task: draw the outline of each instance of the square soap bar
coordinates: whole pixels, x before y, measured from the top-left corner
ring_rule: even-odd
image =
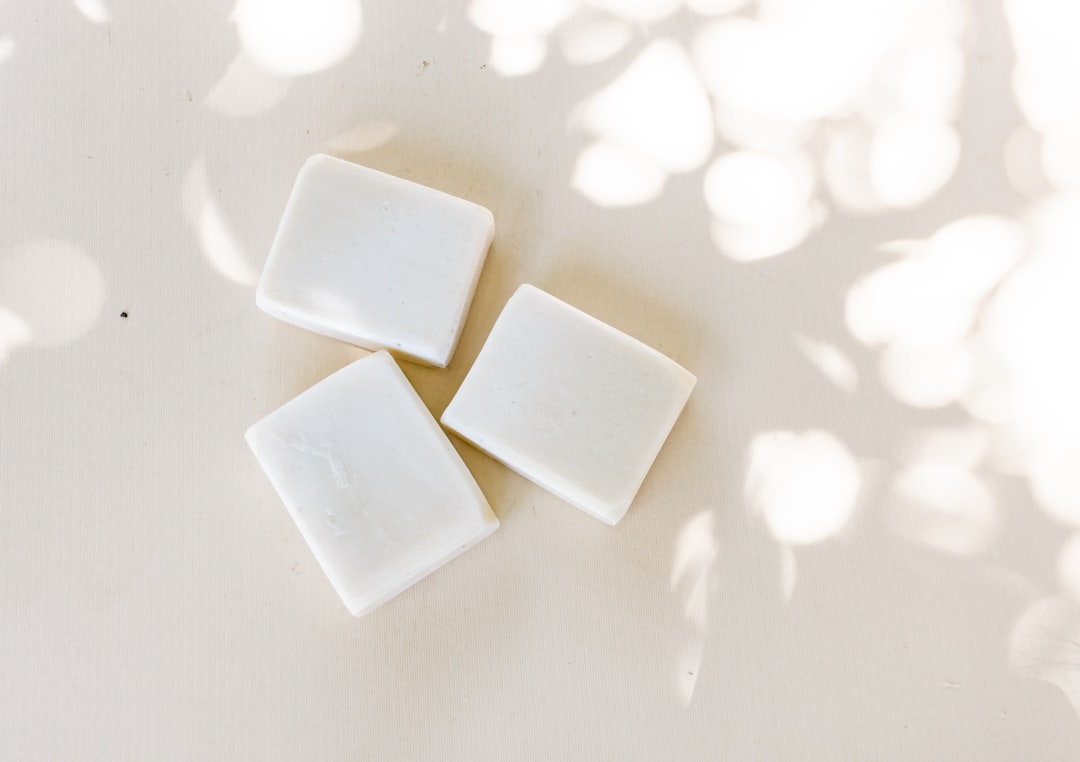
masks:
[[[351,613],[360,616],[413,584],[493,532],[500,525],[464,463],[390,355],[380,351],[344,367],[250,427],[245,438],[333,586]]]
[[[614,525],[623,517],[697,382],[694,376],[664,355],[533,286],[522,285],[507,303],[470,371],[440,420],[446,427],[522,475],[597,518]]]
[[[260,309],[287,322],[370,350],[386,349],[400,357],[436,367],[446,367],[457,344],[494,231],[493,215],[486,208],[427,187],[327,155],[314,155],[300,169],[257,289],[256,302]]]

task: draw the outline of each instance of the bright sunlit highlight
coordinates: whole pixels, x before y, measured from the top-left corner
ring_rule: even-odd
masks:
[[[1074,533],[1065,543],[1059,554],[1056,566],[1057,578],[1059,586],[1073,597],[1076,602],[1080,604],[1080,533]]]
[[[645,203],[660,195],[666,180],[666,173],[620,146],[604,142],[597,142],[582,151],[576,162],[571,180],[571,186],[598,205],[604,207],[621,207]]]
[[[357,153],[373,150],[382,146],[393,140],[401,129],[397,123],[386,120],[373,120],[358,125],[349,130],[334,137],[329,142],[329,147],[336,151],[350,153]]]
[[[609,59],[623,49],[631,41],[632,29],[627,23],[615,19],[595,18],[575,18],[562,27],[559,34],[559,40],[562,53],[567,62],[573,65],[590,65]]]
[[[975,475],[964,469],[938,463],[922,462],[903,468],[893,481],[889,523],[896,533],[912,541],[941,552],[969,556],[986,551],[995,540],[1000,524],[997,506],[992,493]]]
[[[885,205],[895,208],[911,208],[923,203],[940,190],[955,172],[960,157],[960,141],[953,128],[944,123],[904,118],[893,120],[878,128],[872,143],[870,153],[870,177],[876,195]]]
[[[848,394],[854,393],[858,385],[858,374],[853,362],[836,346],[827,342],[816,340],[800,335],[794,335],[794,341],[801,354],[820,372],[837,387]]]
[[[714,16],[723,15],[737,11],[749,4],[749,0],[685,0],[685,6],[690,10],[696,13],[707,16]]]
[[[1069,129],[1054,131],[1046,135],[1043,141],[1040,159],[1043,174],[1056,189],[1063,190],[1080,190],[1080,123]]]
[[[803,241],[817,222],[813,200],[813,176],[811,168],[796,154],[784,157],[749,151],[738,151],[724,154],[711,164],[704,178],[704,194],[706,203],[714,217],[713,237],[719,248],[730,258],[740,261],[752,261],[777,255],[790,250]]]
[[[671,591],[682,608],[685,621],[688,627],[688,634],[680,650],[675,672],[677,689],[683,704],[688,706],[692,698],[700,670],[708,612],[708,585],[709,573],[718,551],[713,514],[704,510],[688,521],[680,531],[675,547],[670,580]]]
[[[222,77],[206,95],[203,102],[211,111],[225,116],[238,117],[250,117],[269,111],[285,99],[294,81],[292,77],[272,74],[254,63],[242,50],[231,63]]]
[[[12,353],[12,351],[20,346],[30,343],[32,336],[31,328],[20,316],[0,306],[0,364]]]
[[[618,18],[637,24],[648,24],[657,22],[671,15],[680,7],[682,0],[586,0],[589,6],[605,11]]]
[[[73,0],[73,4],[80,13],[91,22],[97,24],[108,23],[111,19],[111,14],[108,8],[99,0]]]
[[[361,9],[357,0],[240,0],[233,15],[243,50],[254,63],[269,72],[281,75],[303,75],[326,69],[344,59],[355,47],[361,32]]]
[[[701,166],[712,150],[713,134],[710,104],[691,64],[679,45],[670,40],[658,40],[642,51],[621,76],[590,99],[584,106],[581,120],[585,129],[611,143],[618,145],[667,172],[685,172]]]
[[[777,431],[756,436],[750,444],[745,489],[748,504],[764,521],[771,534],[780,542],[795,545],[818,543],[833,536],[844,527],[853,512],[860,487],[860,477],[854,458],[846,446],[832,434],[822,431],[795,432]]]
[[[1080,671],[1076,668],[1080,660],[1080,606],[1071,598],[1059,595],[1040,599],[1027,608],[1017,619],[1011,632],[1009,660],[1012,668],[1022,677],[1041,680],[1060,688],[1068,699],[1074,710],[1080,713]]]
[[[895,342],[886,348],[880,360],[879,370],[883,384],[895,398],[911,407],[929,409],[943,407],[960,399],[970,387],[972,375],[972,365],[967,349],[961,344],[946,346],[913,346]]]
[[[184,179],[182,190],[183,211],[189,223],[195,231],[204,257],[216,272],[232,282],[247,286],[254,286],[258,276],[241,247],[218,205],[209,192],[204,164],[199,160],[189,170]]]
[[[507,77],[523,76],[537,71],[542,65],[547,55],[548,45],[542,36],[507,36],[493,36],[488,62],[497,72]]]

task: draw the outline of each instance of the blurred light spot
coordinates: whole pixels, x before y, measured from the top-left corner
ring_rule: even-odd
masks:
[[[1032,129],[1024,127],[1017,130],[1007,140],[1004,151],[1004,161],[1006,174],[1011,185],[1022,194],[1029,196],[1036,196],[1048,190],[1048,181],[1042,172],[1040,138]]]
[[[803,335],[795,334],[794,339],[799,350],[808,361],[840,389],[850,394],[856,390],[858,383],[858,374],[852,361],[834,345],[827,342],[812,339]]]
[[[106,23],[111,20],[111,14],[107,7],[99,0],[73,0],[73,4],[80,13],[91,22],[98,24]]]
[[[797,585],[797,561],[794,552],[791,547],[785,544],[779,544],[780,564],[780,580],[781,598],[786,603],[790,603]]]
[[[516,0],[471,0],[467,10],[468,17],[476,27],[494,36],[521,37],[541,37],[545,36],[571,17],[578,8],[578,0],[544,0],[540,2],[521,3]]]
[[[598,205],[604,207],[619,207],[644,203],[658,197],[667,178],[665,173],[622,147],[605,142],[593,144],[582,151],[576,162],[570,185]]]
[[[1076,602],[1080,602],[1080,533],[1075,533],[1066,541],[1059,554],[1056,567],[1058,584],[1061,588],[1072,596]]]
[[[1035,129],[1045,134],[1058,129],[1076,128],[1080,124],[1080,86],[1074,73],[1080,68],[1080,52],[1075,43],[1075,31],[1080,25],[1080,6],[1073,0],[1007,0],[1004,6],[1018,60],[1013,84],[1021,110]]]
[[[586,0],[590,6],[607,11],[613,15],[626,21],[641,24],[655,23],[673,14],[681,6],[681,0]]]
[[[1052,520],[1080,527],[1080,379],[1080,354],[1074,350],[1076,326],[1080,324],[1080,261],[1075,254],[1080,248],[1080,194],[1058,194],[1044,197],[1023,214],[1028,243],[1028,254],[993,292],[981,313],[977,329],[968,342],[973,360],[974,377],[971,390],[962,401],[971,415],[993,426],[993,463],[1000,469],[1026,477],[1036,502]]]
[[[755,152],[742,151],[725,153],[709,167],[705,180],[705,197],[711,211],[723,221],[738,225],[756,226],[798,216],[804,212],[810,200],[813,184],[812,172],[801,162]]]
[[[1044,134],[1080,123],[1080,103],[1076,102],[1074,91],[1076,84],[1072,71],[1046,67],[1033,66],[1030,56],[1020,59],[1012,78],[1019,108],[1034,129]]]
[[[892,60],[886,62],[881,76],[883,88],[887,89],[895,102],[893,106],[902,114],[943,123],[953,118],[964,76],[964,58],[960,47],[956,43],[939,41],[935,43],[911,48]]]
[[[193,164],[184,178],[182,189],[182,203],[185,217],[196,233],[204,258],[219,274],[231,281],[246,286],[254,286],[258,277],[216,202],[211,196],[207,182],[205,166],[201,160]]]
[[[1049,517],[1061,523],[1080,528],[1080,449],[1070,451],[1056,450],[1040,453],[1033,457],[1028,470],[1029,483],[1036,500]]]
[[[943,187],[957,169],[960,153],[960,141],[954,130],[946,123],[906,118],[892,119],[877,130],[873,139],[870,156],[870,177],[876,195],[886,205],[896,208],[910,208],[923,203]]]
[[[1080,123],[1073,129],[1050,132],[1045,138],[1042,147],[1041,161],[1043,173],[1052,185],[1059,190],[1080,190],[1080,130]]]
[[[29,342],[41,346],[59,346],[75,340],[87,332],[98,318],[104,299],[104,279],[95,260],[72,243],[55,240],[39,240],[17,247],[0,258],[0,306],[8,317],[4,331],[12,342]]]
[[[690,10],[696,13],[709,16],[722,15],[735,12],[749,4],[749,0],[685,0],[685,6]]]
[[[973,424],[964,426],[932,428],[918,431],[905,449],[905,460],[912,462],[920,461],[950,466],[960,469],[972,470],[982,462],[988,452],[990,441],[989,434],[985,428]]]
[[[562,27],[559,36],[559,41],[564,58],[572,65],[586,65],[598,63],[614,56],[630,42],[632,30],[625,22],[609,19],[578,16]]]
[[[899,535],[937,551],[967,556],[986,551],[995,540],[1000,524],[999,514],[994,497],[981,481],[967,470],[937,463],[924,462],[905,467],[893,480],[889,514],[890,527]]]
[[[398,133],[400,129],[396,123],[385,120],[376,120],[361,124],[346,132],[331,138],[328,142],[329,147],[335,151],[347,153],[358,153],[373,150],[390,142]]]
[[[725,153],[710,165],[704,177],[704,194],[706,203],[715,218],[714,239],[727,256],[740,261],[750,261],[770,257],[792,249],[804,240],[817,222],[816,207],[812,204],[814,181],[812,170],[798,155],[783,157],[747,151]]]
[[[1023,258],[1027,245],[1027,235],[1021,226],[1009,218],[989,215],[977,215],[961,218],[943,227],[927,241],[924,256],[927,263],[939,278],[963,300],[980,300]]]
[[[533,3],[520,3],[515,0],[471,0],[467,10],[468,17],[476,27],[492,36],[489,63],[496,71],[507,77],[520,76],[534,72],[540,68],[547,55],[547,36],[576,13],[579,0],[549,0]]]
[[[1045,196],[1027,210],[1024,215],[1024,219],[1034,243],[1037,255],[1043,258],[1059,258],[1064,262],[1076,262],[1075,251],[1080,245],[1080,193],[1072,192]]]
[[[885,349],[878,368],[884,385],[896,399],[912,407],[929,409],[942,407],[958,400],[970,387],[972,374],[971,361],[964,345],[942,346],[914,346],[901,343],[893,343]]]
[[[20,316],[0,306],[0,363],[2,363],[13,350],[23,345],[30,343],[32,336],[31,328]]]
[[[521,76],[535,72],[542,66],[547,54],[547,42],[540,36],[523,36],[517,37],[499,36],[492,39],[488,62],[497,72],[507,77]]]
[[[745,487],[747,500],[753,511],[762,517],[771,534],[782,543],[798,545],[820,542],[838,533],[847,522],[853,512],[860,485],[860,477],[853,457],[845,445],[832,434],[822,431],[795,432],[779,431],[758,435],[752,440],[748,454],[749,463]]]
[[[871,72],[865,59],[869,51],[858,35],[841,25],[831,29],[826,25],[815,25],[813,34],[795,27],[785,27],[742,18],[730,18],[710,24],[693,42],[694,57],[708,87],[717,99],[720,131],[729,137],[738,137],[742,131],[732,135],[725,131],[728,115],[751,115],[761,121],[800,124],[846,113],[853,107]]]
[[[914,247],[909,257],[881,268],[857,281],[847,294],[846,321],[853,335],[865,344],[872,346],[896,342],[911,347],[950,347],[963,340],[972,329],[981,301],[1022,256],[1027,242],[1024,231],[1014,222],[1005,218],[989,216],[973,216],[960,219],[942,228],[923,245]]]
[[[837,203],[848,211],[868,213],[883,209],[883,204],[876,194],[870,174],[870,158],[872,133],[862,125],[850,125],[832,132],[827,139],[823,163],[823,172],[826,184]]]
[[[701,166],[711,152],[713,135],[710,104],[693,68],[680,46],[668,39],[652,42],[629,66],[621,76],[583,104],[581,121],[586,130],[611,143],[616,144],[666,172],[685,172]]]
[[[10,36],[0,36],[0,65],[11,58],[14,53],[16,47],[14,38]]]
[[[876,248],[877,251],[898,256],[910,256],[919,253],[924,245],[926,241],[918,239],[892,239],[879,244]]]
[[[1017,619],[1013,626],[1010,639],[1010,665],[1021,676],[1046,682],[1058,686],[1064,693],[1076,711],[1080,714],[1080,605],[1064,596],[1041,598],[1026,609]]]
[[[357,0],[239,0],[233,16],[243,49],[252,62],[272,73],[286,76],[307,74],[326,69],[344,59],[354,48],[360,36],[362,23],[361,9]]]
[[[714,519],[711,512],[703,511],[691,518],[681,529],[676,543],[670,578],[671,591],[681,590],[685,591],[698,587],[702,578],[707,572],[717,554],[718,548],[714,530]]]
[[[684,705],[689,706],[700,670],[708,612],[708,583],[709,573],[718,551],[712,512],[704,511],[691,518],[683,527],[676,542],[670,581],[671,590],[682,609],[689,632],[680,650],[675,672],[677,688]]]
[[[255,64],[242,50],[230,64],[222,77],[206,95],[203,102],[212,112],[231,117],[248,117],[267,112],[286,98],[294,78],[270,73]]]

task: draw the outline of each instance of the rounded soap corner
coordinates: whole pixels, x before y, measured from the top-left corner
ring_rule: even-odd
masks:
[[[300,174],[319,164],[327,163],[340,162],[341,160],[329,154],[321,152],[317,152],[309,156],[303,163],[300,169]]]
[[[677,365],[682,379],[686,388],[686,395],[688,399],[698,383],[698,377],[681,365]]]
[[[255,304],[258,309],[268,314],[274,315],[276,311],[274,303],[272,298],[269,294],[269,288],[266,284],[265,273],[260,279],[255,290]]]
[[[487,207],[481,204],[475,202],[471,202],[481,214],[488,233],[489,242],[493,238],[495,229],[495,218],[493,212]]]
[[[515,290],[507,302],[524,297],[530,294],[534,294],[544,296],[549,296],[548,294],[538,287],[530,283],[525,282],[520,284]]]
[[[253,453],[257,453],[258,430],[262,421],[262,419],[248,426],[243,435],[244,440]]]
[[[362,617],[375,607],[363,601],[350,600],[345,602],[345,607],[353,617],[358,619]]]
[[[610,513],[598,513],[597,515],[607,526],[615,527],[626,515],[633,500],[620,507],[617,507],[615,511]]]

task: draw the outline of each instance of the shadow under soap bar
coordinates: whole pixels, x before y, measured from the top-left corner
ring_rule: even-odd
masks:
[[[380,351],[344,367],[251,426],[245,437],[342,601],[358,617],[423,578],[493,532],[500,525],[464,463],[390,355]]]

